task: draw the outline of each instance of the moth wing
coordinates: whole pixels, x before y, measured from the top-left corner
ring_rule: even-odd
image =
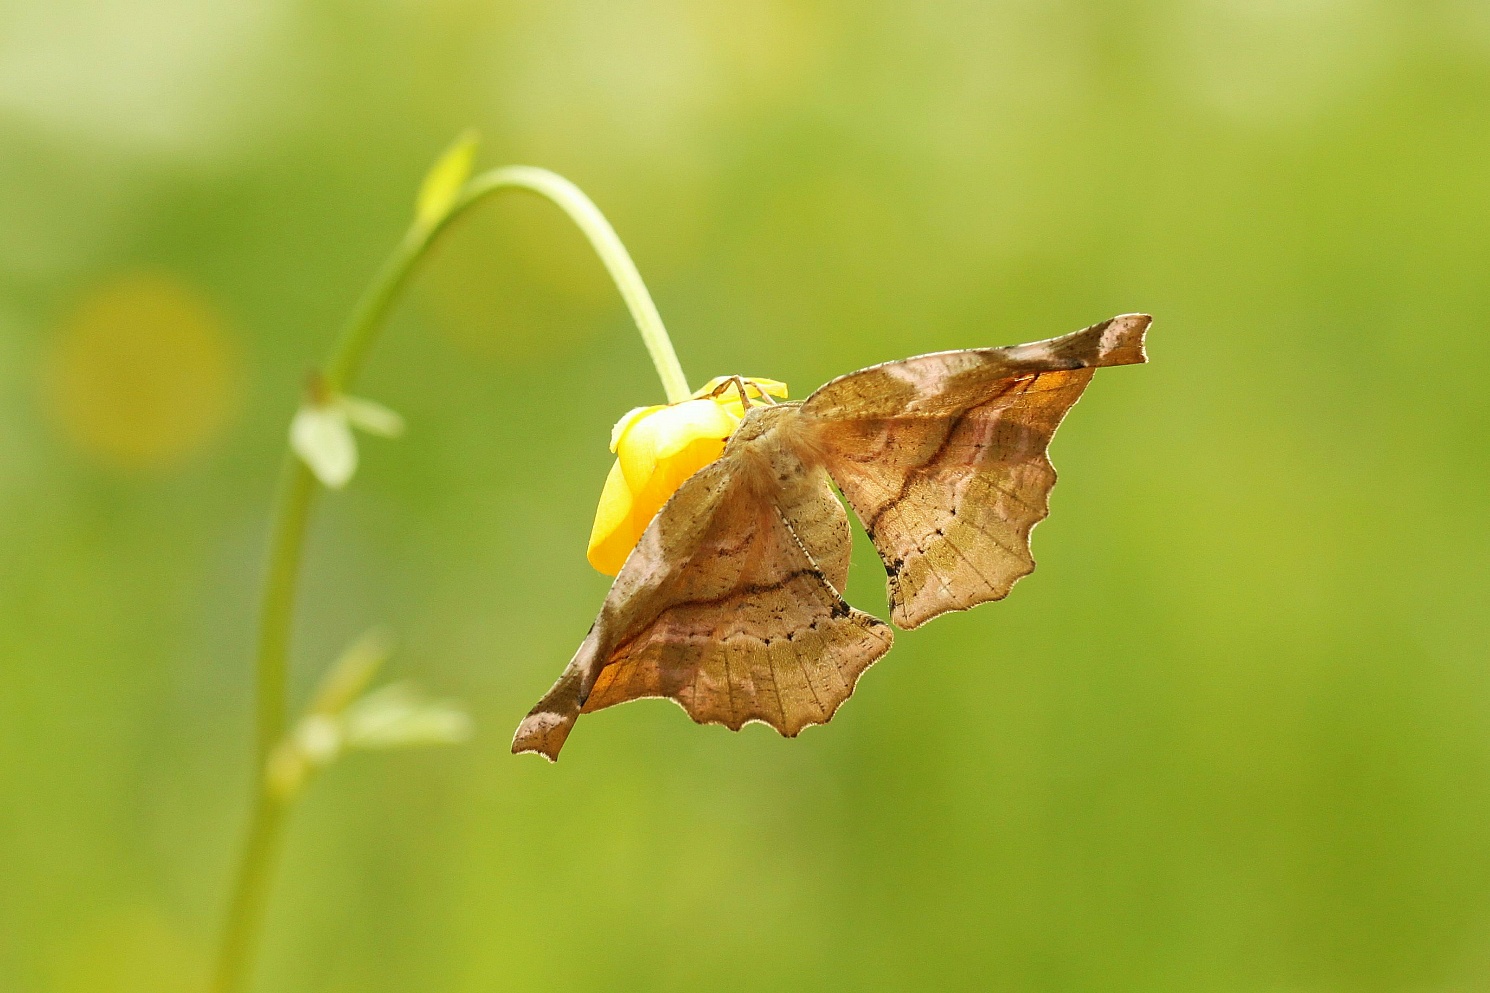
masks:
[[[825,723],[853,690],[859,675],[891,647],[889,625],[847,606],[839,593],[846,579],[850,538],[846,516],[821,468],[807,468],[783,483],[732,448],[685,482],[654,519],[621,570],[592,629],[557,682],[517,728],[513,752],[535,751],[555,760],[578,715],[645,697],[666,697],[679,703],[696,723],[720,723],[734,730],[758,720],[791,737],[810,724]]]
[[[1098,367],[1146,362],[1143,339],[1152,319],[1146,315],[1123,315],[1071,334],[1033,344],[930,354],[872,367],[835,379],[812,394],[800,408],[811,443],[866,528],[886,567],[893,621],[901,628],[912,629],[939,615],[1001,598],[1035,567],[1028,540],[1033,526],[1047,515],[1049,495],[1057,477],[1046,453],[1051,437]]]

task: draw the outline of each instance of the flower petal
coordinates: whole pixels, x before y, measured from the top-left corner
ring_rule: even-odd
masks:
[[[405,429],[405,423],[402,417],[392,410],[371,400],[344,395],[335,400],[344,413],[347,421],[354,426],[370,434],[391,438],[401,436]]]
[[[754,385],[764,393],[782,399],[788,399],[789,391],[787,384],[775,380],[753,377],[746,377],[747,383]]]
[[[634,503],[618,459],[610,470],[599,501],[587,551],[587,557],[592,566],[606,575],[616,576],[646,526],[644,521],[639,529],[634,522]]]
[[[350,706],[345,715],[345,742],[350,747],[377,749],[461,743],[469,739],[472,729],[471,719],[463,709],[451,702],[426,700],[410,683],[394,683],[368,694]]]
[[[744,416],[739,389],[725,390],[717,396],[707,396],[733,377],[717,377],[689,400],[669,405],[636,408],[624,415],[612,430],[611,450],[618,455],[601,494],[586,556],[598,571],[615,576],[655,515],[687,478],[719,457]],[[787,386],[774,380],[752,378],[744,380],[747,394],[755,400],[768,394],[785,398]]]
[[[720,450],[724,450],[723,445],[741,424],[741,420],[724,407],[711,400],[686,400],[669,408],[664,420],[659,420],[659,443],[656,450],[658,458],[669,459],[703,438],[721,443]],[[695,467],[687,473],[691,476],[701,467]]]
[[[393,643],[391,635],[386,630],[375,628],[367,632],[345,649],[320,680],[308,713],[334,717],[340,715],[350,703],[365,691],[392,653]]]
[[[642,521],[637,533],[637,540],[646,526],[679,487],[699,470],[719,458],[725,447],[727,440],[710,436],[700,436],[658,462],[645,487],[633,493],[634,508],[633,517]]]
[[[309,714],[300,721],[292,733],[295,746],[311,767],[324,767],[330,765],[340,754],[345,744],[344,728],[338,718],[322,714]]]
[[[787,385],[779,381],[755,377],[740,377],[746,385],[748,395],[753,399],[761,399],[764,393],[783,399],[787,398],[789,394]],[[720,376],[712,379],[692,395],[696,398],[706,398],[725,383],[736,377],[728,376]],[[727,395],[733,395],[738,402],[738,390],[726,391]]]
[[[695,394],[695,398],[706,398],[718,405],[738,420],[743,419],[745,410],[741,400],[739,388],[730,383],[735,377],[715,377]],[[786,385],[778,381],[753,377],[740,377],[745,385],[745,392],[752,401],[763,402],[766,394],[784,399],[789,394]],[[710,397],[717,390],[718,394]]]
[[[651,430],[654,434],[656,450],[659,459],[671,458],[700,439],[710,439],[721,442],[726,441],[738,426],[740,418],[732,415],[725,407],[711,400],[689,400],[671,406],[638,425],[638,430]]]
[[[661,461],[671,458],[699,438],[704,437],[722,441],[732,433],[739,422],[712,400],[692,400],[657,409],[652,413],[636,418],[620,436],[617,447],[617,455],[629,489],[634,494],[646,491]]]
[[[655,411],[663,409],[663,404],[650,406],[633,408],[620,418],[613,427],[611,435],[610,448],[611,453],[616,453],[621,438],[637,420]]]
[[[290,428],[290,445],[323,485],[333,489],[340,489],[353,477],[358,462],[356,444],[344,412],[339,406],[318,406],[306,404],[296,413]]]

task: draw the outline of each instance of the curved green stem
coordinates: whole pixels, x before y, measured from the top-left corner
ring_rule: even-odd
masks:
[[[247,988],[260,926],[267,905],[274,862],[288,804],[266,788],[265,773],[269,759],[288,729],[288,661],[297,584],[310,515],[320,488],[307,466],[291,452],[281,472],[262,607],[256,666],[257,687],[255,769],[252,790],[253,813],[246,845],[233,890],[213,979],[214,993],[238,993]],[[333,391],[344,391],[354,382],[388,314],[433,242],[452,222],[491,195],[508,190],[523,190],[543,196],[558,205],[586,236],[616,284],[642,336],[671,403],[687,399],[691,392],[658,312],[634,264],[608,221],[582,191],[559,175],[535,167],[513,166],[483,172],[467,182],[447,213],[433,223],[414,222],[359,301],[325,365],[323,382]]]
[[[324,372],[332,389],[344,389],[356,375],[388,309],[405,284],[428,246],[449,224],[492,194],[510,190],[525,191],[543,196],[562,209],[584,233],[616,285],[648,349],[671,404],[691,396],[686,379],[658,311],[632,259],[606,218],[586,195],[570,181],[548,170],[525,166],[507,166],[482,173],[469,180],[449,212],[433,226],[413,225],[359,304]]]

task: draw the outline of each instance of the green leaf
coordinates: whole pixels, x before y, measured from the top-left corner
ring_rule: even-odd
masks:
[[[474,131],[466,131],[446,150],[430,169],[422,183],[416,202],[416,222],[423,227],[432,227],[440,222],[450,210],[471,173],[479,139]]]

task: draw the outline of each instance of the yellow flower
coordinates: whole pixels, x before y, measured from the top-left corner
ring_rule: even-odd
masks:
[[[588,560],[598,571],[615,576],[655,515],[685,480],[721,455],[725,444],[744,417],[744,405],[731,377],[716,377],[687,400],[674,404],[636,408],[624,415],[613,428],[610,448],[617,456],[601,495],[588,548]],[[752,400],[763,400],[765,395],[787,398],[787,386],[774,380],[741,377]]]

